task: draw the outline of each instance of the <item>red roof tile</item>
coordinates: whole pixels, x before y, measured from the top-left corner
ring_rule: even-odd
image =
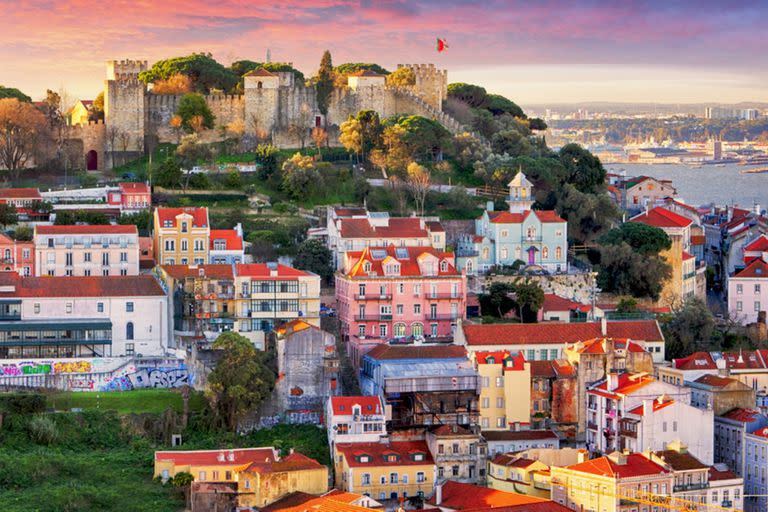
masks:
[[[675,402],[674,400],[670,399],[659,401],[659,399],[653,400],[653,412],[657,412],[657,411],[667,407]],[[631,414],[639,416],[644,416],[644,406],[642,404],[628,411],[628,414]]]
[[[732,378],[722,377],[715,375],[708,374],[698,377],[694,382],[712,387],[723,388],[735,383],[740,383],[740,381]]]
[[[93,235],[99,235],[103,234],[107,235],[122,234],[139,234],[136,225],[113,225],[109,224],[107,225],[39,225],[35,226],[35,233],[42,235],[82,235],[86,234]]]
[[[275,459],[275,453],[273,448],[247,448],[243,449],[229,449],[207,450],[179,451],[156,451],[154,457],[154,461],[171,461],[178,465],[208,465],[212,466],[217,465],[243,465],[255,462],[273,462]],[[231,454],[234,460],[229,460]]]
[[[630,222],[639,222],[661,228],[681,228],[686,227],[692,224],[691,220],[667,209],[662,207],[657,207],[631,218]]]
[[[507,211],[487,211],[491,223],[516,224],[520,224],[532,213],[537,217],[540,222],[545,223],[560,223],[565,222],[554,210],[528,210],[522,213],[514,213]]]
[[[489,345],[559,344],[570,343],[602,337],[601,322],[567,323],[552,323],[533,324],[463,324],[462,327],[468,346]],[[607,336],[614,338],[628,338],[640,341],[664,341],[663,336],[655,320],[639,320],[637,321],[607,321]]]
[[[123,276],[64,276],[22,277],[14,272],[0,272],[0,286],[5,287],[13,286],[16,290],[0,292],[0,297],[47,297],[127,297],[150,296],[165,296],[165,293],[152,275]]]
[[[689,260],[694,258],[694,256],[686,251],[682,251],[682,260],[685,261]]]
[[[675,368],[685,370],[717,369],[717,365],[711,355],[707,352],[697,352],[684,358],[673,359],[673,364]]]
[[[210,232],[210,249],[214,251],[214,242],[218,240],[224,240],[226,244],[226,250],[233,251],[239,251],[243,249],[243,241],[236,230],[232,229],[227,229],[215,230],[213,228]]]
[[[735,274],[733,277],[738,278],[768,278],[768,264],[761,259],[758,258],[753,260],[743,269]]]
[[[252,264],[236,264],[236,272],[238,276],[251,277],[262,279],[273,278],[284,278],[306,276],[311,275],[307,272],[296,269],[279,263],[276,268],[277,273],[276,277],[271,275],[271,271],[266,263],[254,263]]]
[[[418,262],[430,256],[437,258],[437,277],[451,276],[458,277],[462,274],[454,267],[454,254],[440,251],[430,247],[396,247],[391,244],[387,247],[369,247],[361,251],[350,251],[346,253],[346,258],[353,263],[346,275],[352,277],[368,277],[372,274],[378,277],[385,277],[385,262],[395,260],[400,266],[400,273],[393,277],[407,276],[411,277],[423,275]],[[446,270],[441,269],[439,264],[445,260],[447,264]],[[374,258],[375,251],[380,251],[383,256]],[[370,270],[366,270],[366,263],[370,263]]]
[[[42,196],[37,188],[6,188],[4,189],[0,189],[0,199],[35,199],[42,200]]]
[[[435,427],[430,430],[430,433],[438,437],[470,436],[476,437],[476,434],[465,428],[459,425],[442,425]]]
[[[534,460],[507,454],[498,454],[492,459],[492,463],[498,465],[502,465],[507,467],[511,467],[526,468],[535,463],[536,461]]]
[[[529,362],[531,371],[531,378],[555,378],[556,374],[555,369],[553,365],[551,360],[535,360]]]
[[[567,467],[568,469],[601,476],[606,476],[616,478],[628,478],[648,475],[649,476],[669,473],[669,471],[662,466],[648,459],[641,454],[628,454],[626,457],[626,464],[619,464],[607,456],[597,458],[572,465]]]
[[[170,222],[172,227],[176,227],[176,217],[183,214],[187,214],[192,216],[192,221],[193,227],[209,227],[208,216],[208,209],[205,207],[185,207],[181,208],[156,208],[156,214],[158,217],[160,227],[163,228],[166,221]]]
[[[762,369],[766,367],[765,362],[758,351],[742,350],[738,352],[723,352],[721,356],[726,360],[726,364],[729,369]]]
[[[352,415],[353,408],[356,404],[360,406],[362,414],[383,414],[380,397],[376,396],[335,396],[331,398],[331,404],[334,415]]]
[[[700,245],[704,245],[706,241],[706,237],[702,235],[693,235],[689,238],[691,238],[691,244],[696,246]]]
[[[262,67],[258,68],[250,71],[242,76],[249,77],[251,76],[256,77],[277,77],[277,75],[273,73]]]
[[[297,471],[317,469],[325,467],[317,461],[298,452],[293,452],[277,461],[272,462],[267,465],[259,461],[253,462],[244,471],[261,473],[272,472],[280,472]]]
[[[752,432],[752,436],[753,435],[761,437],[768,438],[768,427],[763,427]]]
[[[497,507],[527,505],[548,502],[546,499],[522,494],[497,490],[490,488],[448,480],[443,484],[441,494],[442,500],[438,506],[455,510],[486,509],[496,509]],[[432,505],[436,505],[436,495],[427,502]]]
[[[578,310],[583,312],[591,309],[590,305],[581,303],[560,297],[554,294],[544,294],[544,301],[542,305],[543,312],[552,311],[567,311]]]
[[[760,413],[759,411],[754,409],[735,408],[721,415],[722,419],[723,418],[729,419],[745,423],[750,423],[755,420]]]
[[[165,270],[169,275],[175,279],[179,280],[187,278],[197,278],[199,277],[217,279],[233,279],[233,274],[232,265],[226,264],[203,264],[201,265],[162,265],[161,268]]]
[[[758,251],[759,252],[768,251],[768,236],[763,234],[745,246],[743,250],[746,252]]]
[[[709,467],[709,481],[732,480],[742,478],[733,472],[727,469],[719,469],[715,466]]]
[[[139,182],[120,182],[118,185],[122,193],[137,194],[149,194],[150,190],[149,186],[145,183]]]
[[[432,346],[424,345],[420,346],[410,345],[399,345],[379,344],[365,354],[373,359],[382,360],[415,359],[462,359],[467,357],[467,353],[465,347],[454,345],[438,346],[436,345]]]
[[[411,465],[430,465],[434,463],[430,452],[425,441],[395,441],[387,443],[337,443],[336,448],[345,458],[349,467],[393,467]],[[385,460],[385,455],[397,455],[398,459],[395,463]],[[422,460],[414,460],[413,454],[423,454]],[[361,456],[368,456],[368,462],[361,462]]]

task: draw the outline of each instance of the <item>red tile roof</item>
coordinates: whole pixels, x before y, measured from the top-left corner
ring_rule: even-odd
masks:
[[[552,430],[521,430],[519,431],[483,431],[482,436],[488,441],[523,441],[548,440],[555,440],[559,438]]]
[[[415,465],[431,465],[435,463],[425,441],[395,441],[387,443],[336,443],[336,448],[344,457],[350,467],[385,467]],[[399,457],[396,462],[386,461],[385,456],[394,455]],[[415,453],[423,455],[422,460],[414,460]],[[360,456],[368,456],[368,462],[361,462]]]
[[[657,451],[653,453],[660,458],[675,471],[684,471],[705,469],[709,469],[709,466],[704,464],[695,457],[686,451],[670,450]]]
[[[208,209],[205,207],[185,207],[181,208],[156,208],[155,212],[158,217],[160,227],[163,228],[166,221],[170,222],[172,227],[176,227],[176,217],[183,214],[187,214],[192,216],[192,223],[193,227],[209,227],[208,216]]]
[[[591,309],[590,305],[581,303],[560,297],[554,294],[544,294],[544,301],[542,305],[542,309],[544,312],[551,311],[567,311],[578,310],[583,312],[587,312]]]
[[[533,324],[465,324],[461,326],[469,346],[494,345],[555,344],[573,343],[603,336],[600,322],[568,323],[552,323]],[[607,336],[614,338],[628,338],[640,341],[663,341],[664,339],[657,322],[653,320],[640,320],[636,321],[607,321]]]
[[[682,260],[685,261],[689,260],[694,258],[694,256],[686,251],[682,251]]]
[[[437,346],[421,345],[423,346],[409,345],[399,345],[379,344],[365,354],[373,359],[382,360],[415,359],[463,359],[467,357],[467,353],[464,347],[455,345]]]
[[[667,209],[662,207],[657,207],[631,218],[630,222],[639,222],[661,228],[683,228],[692,224],[691,220]]]
[[[254,462],[273,462],[275,459],[275,453],[273,448],[247,448],[243,449],[194,450],[190,451],[156,451],[154,457],[154,461],[171,461],[176,465],[189,465],[202,466],[227,465],[227,466],[248,464]],[[234,460],[229,460],[231,454]]]
[[[149,194],[150,190],[149,186],[145,183],[139,182],[120,182],[118,185],[122,193],[139,194]]]
[[[21,277],[15,272],[0,272],[0,286],[5,287],[13,286],[16,291],[6,291],[0,292],[0,297],[37,297],[44,298],[59,297],[63,298],[72,297],[128,297],[151,296],[165,296],[165,293],[152,275],[123,276],[81,276],[71,277],[65,276]]]
[[[491,223],[516,224],[522,223],[532,213],[537,217],[540,222],[547,223],[561,223],[566,221],[558,216],[556,212],[551,210],[528,210],[522,213],[514,213],[507,211],[487,211]]]
[[[35,226],[35,233],[42,235],[81,235],[88,234],[99,235],[104,234],[108,235],[119,234],[132,234],[137,235],[138,231],[136,225],[113,225],[110,224],[106,225],[39,225]]]
[[[476,437],[476,434],[465,428],[459,425],[441,425],[430,430],[430,433],[438,437],[473,436],[471,437]]]
[[[673,359],[673,364],[675,368],[685,370],[694,370],[717,369],[717,365],[711,355],[707,352],[697,352],[684,358]]]
[[[232,265],[226,264],[178,265],[162,265],[161,268],[167,272],[173,278],[179,280],[187,278],[197,278],[199,277],[217,279],[233,279],[233,274]]]
[[[760,352],[754,351],[743,350],[738,352],[723,352],[721,356],[726,360],[726,364],[729,369],[762,369],[766,367],[765,361],[763,359]]]
[[[761,437],[768,438],[768,427],[763,427],[752,432],[752,436],[753,435]]]
[[[622,395],[628,395],[649,384],[655,380],[653,377],[646,374],[640,374],[620,373],[617,378],[617,384],[615,389],[609,390],[607,380],[603,381],[592,389],[588,390],[588,394],[596,391],[599,394],[604,396],[609,395],[615,396]]]
[[[723,388],[735,383],[741,382],[732,378],[722,377],[715,375],[707,374],[699,377],[694,382],[712,387]]]
[[[262,461],[254,461],[242,471],[253,473],[271,473],[295,471],[310,470],[323,468],[324,466],[315,460],[297,452],[294,452],[279,460],[266,463]]]
[[[497,507],[527,505],[547,502],[551,500],[533,496],[497,490],[490,488],[448,480],[443,484],[441,494],[442,500],[438,505],[435,494],[429,501],[429,505],[437,505],[442,508],[447,508],[455,510],[488,509],[496,509]]]
[[[656,412],[673,404],[675,401],[671,399],[663,400],[660,396],[660,398],[653,401],[653,412]],[[628,411],[628,414],[631,414],[639,416],[644,416],[644,406],[642,404]]]
[[[437,277],[453,276],[457,277],[462,275],[454,266],[454,253],[443,252],[430,247],[396,247],[391,244],[387,247],[369,247],[361,251],[350,251],[346,253],[346,257],[349,261],[354,263],[345,275],[353,277],[367,277],[372,274],[378,277],[385,277],[385,262],[395,260],[400,266],[400,272],[395,277],[405,276],[412,277],[423,275],[419,265],[419,261],[430,256],[437,258]],[[374,251],[381,251],[387,256],[374,258]],[[447,264],[445,272],[440,267],[440,263],[445,260]],[[370,263],[370,270],[366,270],[366,263]],[[403,255],[397,255],[398,251]]]
[[[28,199],[30,198],[35,199],[42,200],[42,196],[37,188],[6,188],[4,189],[0,189],[0,199]]]
[[[504,359],[510,356],[510,352],[502,350],[503,351],[479,351],[474,353],[475,358],[478,364],[502,364]],[[492,363],[487,359],[493,358]]]
[[[534,460],[507,454],[498,454],[492,459],[492,463],[498,465],[509,467],[526,468],[535,463],[536,461]]]
[[[718,469],[719,464],[709,468],[709,481],[732,480],[741,478],[736,474],[726,468],[724,469]]]
[[[214,251],[214,242],[218,240],[224,240],[226,244],[226,250],[235,251],[239,251],[243,249],[243,241],[236,230],[232,229],[227,229],[215,230],[213,228],[210,232],[210,249]]]
[[[366,216],[367,210],[361,207],[357,208],[353,207],[334,207],[334,213],[336,217]]]
[[[421,219],[414,217],[408,217],[402,218],[394,217],[388,219],[388,225],[384,226],[373,226],[367,218],[360,219],[354,218],[343,218],[339,220],[340,224],[340,233],[342,238],[371,238],[390,239],[413,238],[428,238],[427,230],[422,226]]]
[[[755,420],[760,413],[759,411],[754,409],[735,408],[721,415],[722,419],[723,418],[729,419],[745,423],[750,423]]]
[[[691,244],[696,246],[700,245],[704,245],[706,241],[706,237],[702,235],[691,235]]]
[[[567,467],[567,469],[602,476],[606,476],[616,478],[627,478],[643,476],[651,476],[668,473],[671,471],[639,454],[634,453],[626,455],[626,464],[619,464],[610,458],[606,456],[593,459],[572,465]]]
[[[258,68],[250,71],[243,76],[247,77],[251,76],[256,77],[277,77],[277,75],[273,73],[262,67]]]
[[[612,345],[615,350],[627,350],[634,353],[641,353],[647,351],[641,345],[631,340],[627,339],[599,338],[595,338],[595,339],[584,341],[580,348],[576,349],[579,353],[594,354],[606,354],[608,346]]]
[[[768,251],[768,236],[763,234],[745,246],[743,250],[746,252],[758,251],[759,252]]]
[[[236,264],[236,272],[238,276],[251,277],[262,279],[276,278],[285,279],[283,278],[306,276],[311,275],[307,272],[296,269],[279,263],[276,268],[277,273],[276,277],[271,275],[271,271],[266,263],[255,263],[251,264]]]
[[[331,398],[331,405],[334,415],[352,415],[352,410],[355,405],[359,405],[361,409],[361,414],[383,414],[380,397],[376,396],[335,396]]]
[[[768,264],[761,259],[759,258],[753,260],[743,269],[735,274],[733,277],[738,278],[768,278]]]

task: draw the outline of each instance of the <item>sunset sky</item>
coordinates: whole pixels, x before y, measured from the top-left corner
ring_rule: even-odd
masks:
[[[364,1],[324,0],[314,1],[192,0],[20,1],[0,0],[0,84],[18,88],[37,99],[48,88],[64,88],[74,97],[92,98],[103,86],[105,59],[130,58],[157,59],[208,50],[223,64],[240,59],[263,60],[268,47],[274,61],[290,61],[309,76],[315,71],[323,50],[329,48],[336,64],[352,61],[376,62],[393,69],[397,63],[432,62],[449,70],[449,81],[474,82],[523,104],[586,101],[723,102],[768,101],[768,37],[765,33],[768,3],[752,1],[586,1],[572,2],[534,1]],[[434,49],[436,37],[446,38],[450,49],[439,55]]]

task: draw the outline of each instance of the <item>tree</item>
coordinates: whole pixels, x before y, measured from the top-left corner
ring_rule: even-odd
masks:
[[[467,132],[463,132],[454,136],[451,146],[453,155],[457,164],[464,170],[471,170],[474,162],[483,161],[488,157],[489,153],[487,149],[480,141],[477,137]]]
[[[384,126],[398,125],[405,130],[399,140],[410,155],[412,160],[424,157],[433,158],[444,150],[451,143],[451,133],[447,130],[437,121],[416,115],[407,115],[388,118]]]
[[[599,250],[598,279],[598,284],[604,291],[624,295],[630,295],[634,297],[648,297],[657,301],[662,291],[664,282],[671,276],[671,266],[660,257],[656,255],[641,254],[624,241],[619,244],[601,246]]]
[[[492,135],[491,140],[492,149],[495,153],[502,154],[507,154],[511,156],[524,156],[533,154],[533,147],[528,139],[515,130],[502,130]]]
[[[661,252],[671,248],[671,239],[662,229],[639,222],[626,222],[619,227],[611,230],[599,239],[601,244],[617,244],[624,242],[643,255],[657,255]]]
[[[544,301],[544,292],[538,284],[527,279],[523,281],[518,280],[514,285],[515,301],[519,311],[521,322],[527,323],[536,322],[538,313],[542,306]]]
[[[715,321],[712,313],[703,301],[697,298],[688,298],[680,308],[674,311],[672,317],[663,324],[669,358],[675,358],[684,357],[694,352],[702,350],[708,351],[720,349],[712,346],[712,340],[715,327]]]
[[[453,83],[448,85],[448,97],[457,99],[473,107],[482,107],[485,102],[487,91],[482,87],[464,83]]]
[[[246,338],[234,332],[225,332],[214,341],[213,348],[221,351],[221,356],[212,372],[208,375],[209,389],[207,394],[212,411],[217,419],[231,431],[235,431],[244,416],[258,407],[273,389],[275,382],[275,375],[266,364],[267,354],[256,350],[253,344]]]
[[[401,67],[386,77],[386,84],[393,87],[410,87],[415,85],[416,79],[415,75],[412,69],[408,67]]]
[[[32,241],[33,239],[34,231],[31,227],[27,226],[18,226],[13,234],[14,236],[14,240],[19,241]]]
[[[330,97],[334,87],[334,73],[330,51],[326,50],[323,54],[315,81],[317,104],[319,111],[325,116],[327,116]]]
[[[18,89],[10,87],[7,87],[0,85],[0,99],[14,98],[21,102],[31,102],[31,98],[22,92]]]
[[[362,110],[354,117],[350,115],[348,119],[340,127],[340,140],[342,144],[348,151],[356,153],[363,161],[372,149],[381,145],[383,129],[377,112],[370,110]]]
[[[185,182],[184,183],[184,190],[186,190],[193,175],[191,171],[198,162],[204,161],[211,157],[212,154],[209,146],[200,142],[197,134],[191,134],[183,136],[179,145],[176,150],[176,155],[182,168],[184,169]]]
[[[270,144],[260,144],[256,147],[255,154],[255,161],[258,166],[258,176],[260,180],[265,180],[274,175],[278,168],[278,160],[279,150],[274,146]]]
[[[313,272],[321,277],[324,281],[328,282],[333,275],[332,256],[331,251],[319,239],[307,239],[298,248],[293,261],[293,266],[299,269]]]
[[[46,123],[44,115],[33,105],[27,102],[21,102],[16,98],[0,99],[0,164],[9,171],[14,180],[18,180],[20,172],[26,165],[33,154],[37,150],[41,135]]]
[[[598,158],[588,151],[577,144],[572,143],[563,146],[559,152],[559,157],[565,169],[567,182],[573,184],[579,191],[587,193],[595,193],[604,190],[605,186],[606,172]]]
[[[18,218],[15,206],[13,204],[5,203],[0,203],[0,224],[4,228],[9,225],[14,225],[18,222]]]
[[[104,93],[102,90],[96,97],[93,101],[91,111],[89,115],[89,120],[98,121],[104,121]]]
[[[282,172],[283,177],[282,186],[293,198],[298,200],[305,199],[310,196],[313,190],[317,190],[318,186],[321,182],[321,176],[317,171],[314,160],[311,156],[304,156],[297,152],[297,153],[283,163]]]
[[[261,67],[264,64],[262,63],[249,60],[240,60],[232,62],[229,68],[230,70],[240,77],[251,71],[255,70]]]
[[[548,127],[545,121],[539,118],[530,118],[529,121],[529,128],[532,130],[543,131],[547,130]]]
[[[194,481],[194,478],[192,474],[188,472],[179,472],[173,477],[171,481],[173,486],[182,490],[184,494],[186,505],[188,510],[190,508],[190,504],[191,486]]]
[[[481,106],[490,112],[495,116],[499,116],[503,114],[509,114],[515,117],[525,119],[526,115],[520,107],[510,100],[500,95],[494,94],[487,94]]]
[[[350,115],[349,118],[340,125],[340,131],[339,140],[344,148],[348,151],[356,154],[359,158],[362,152],[362,125],[360,121]]]
[[[319,157],[321,156],[321,148],[327,144],[328,136],[327,131],[320,127],[316,127],[312,129],[311,136]]]
[[[158,61],[149,70],[139,73],[139,79],[148,84],[161,80],[167,80],[171,77],[178,74],[189,76],[192,80],[194,90],[201,93],[208,93],[215,89],[230,93],[239,82],[240,76],[213,59],[211,54],[196,53],[188,56],[172,58]]]
[[[504,317],[507,313],[515,307],[515,303],[510,295],[515,291],[511,283],[495,282],[491,284],[487,293],[480,295],[479,300],[482,314],[493,316],[500,318]]]
[[[183,95],[179,103],[176,113],[180,117],[182,127],[188,132],[200,131],[203,128],[211,129],[214,125],[214,116],[207,104],[204,97],[201,94],[193,93]]]
[[[155,185],[166,188],[175,188],[180,186],[183,175],[181,168],[175,157],[168,157],[159,165],[154,174],[153,179]]]
[[[416,205],[417,211],[420,215],[424,215],[424,206],[427,194],[430,191],[431,179],[430,171],[425,167],[412,161],[407,168],[407,185]]]
[[[183,94],[187,94],[193,92],[193,81],[191,77],[180,73],[177,73],[165,79],[160,79],[155,81],[152,88],[152,92],[155,94],[164,94],[168,95]]]

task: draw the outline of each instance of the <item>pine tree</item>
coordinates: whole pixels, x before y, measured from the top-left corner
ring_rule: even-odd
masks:
[[[326,50],[322,57],[315,82],[318,108],[323,115],[327,115],[330,96],[333,90],[334,82],[334,73],[330,51]]]

